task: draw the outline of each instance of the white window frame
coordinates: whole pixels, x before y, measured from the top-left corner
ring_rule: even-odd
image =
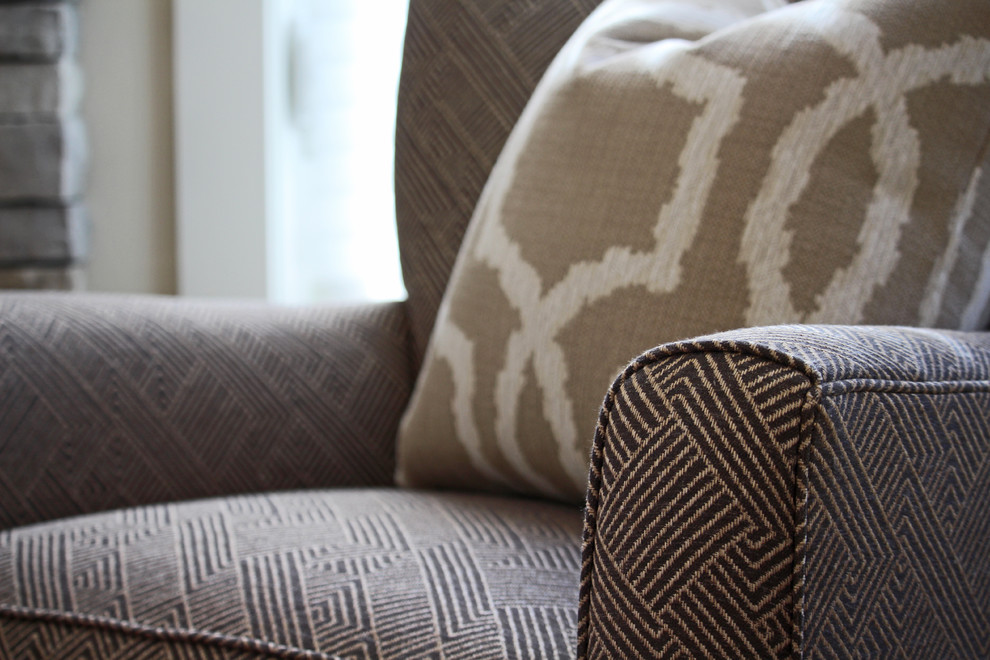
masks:
[[[284,19],[278,0],[173,0],[173,70],[175,129],[176,236],[178,293],[184,296],[279,300],[278,263],[283,248],[274,221],[280,212],[278,134],[286,120],[287,76]]]

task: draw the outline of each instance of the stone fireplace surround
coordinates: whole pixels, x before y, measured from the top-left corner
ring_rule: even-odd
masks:
[[[82,79],[76,59],[78,36],[78,11],[74,0],[0,0],[0,289],[81,289],[79,266],[85,256],[88,219],[82,200],[86,157],[85,133],[80,114]]]

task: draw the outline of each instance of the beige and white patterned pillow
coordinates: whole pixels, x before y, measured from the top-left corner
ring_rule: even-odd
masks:
[[[589,447],[601,399],[616,372],[635,355],[661,342],[739,327],[789,322],[902,324],[972,329],[986,324],[990,286],[990,176],[985,176],[990,116],[990,5],[986,0],[815,0],[788,6],[773,0],[607,0],[586,22],[557,57],[515,127],[481,197],[449,285],[415,392],[399,433],[398,479],[403,485],[515,491],[577,501],[585,491]]]

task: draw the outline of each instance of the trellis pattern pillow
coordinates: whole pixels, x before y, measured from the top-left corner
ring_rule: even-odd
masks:
[[[578,501],[584,493],[590,444],[600,401],[615,373],[639,352],[663,342],[738,327],[788,322],[901,324],[971,329],[986,325],[990,285],[990,178],[986,173],[990,109],[990,4],[984,0],[813,0],[789,6],[775,0],[607,0],[568,42],[542,80],[504,148],[475,212],[444,299],[415,393],[400,430],[398,480],[405,485],[512,491]]]

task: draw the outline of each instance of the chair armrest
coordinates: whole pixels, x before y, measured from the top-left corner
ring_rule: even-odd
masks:
[[[36,294],[0,294],[0,528],[109,508],[273,489],[390,484],[393,479],[395,430],[411,389],[408,325],[402,303],[333,308],[290,309],[261,305],[182,301],[165,297]]]
[[[619,377],[605,400],[592,451],[580,601],[579,646],[581,657],[767,657],[826,656],[985,657],[990,649],[990,398],[990,333],[962,333],[887,327],[783,326],[740,331],[659,347],[641,357]]]

